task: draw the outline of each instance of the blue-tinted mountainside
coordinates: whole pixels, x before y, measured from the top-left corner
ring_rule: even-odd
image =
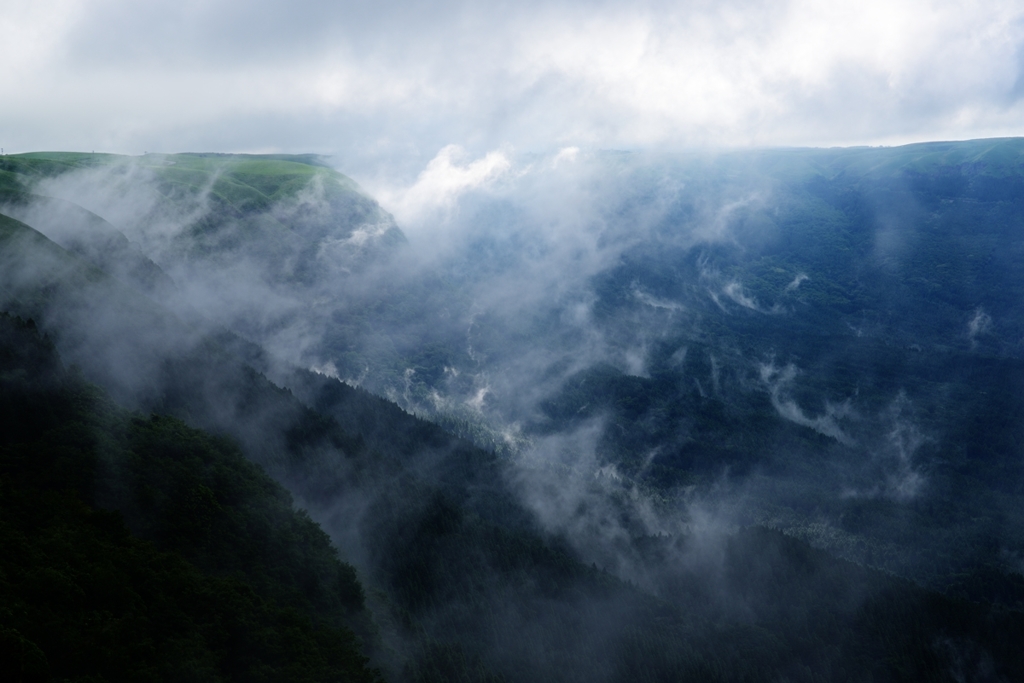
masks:
[[[734,521],[775,525],[849,558],[889,569],[933,585],[946,585],[967,567],[981,565],[1016,573],[1024,556],[1021,515],[1024,318],[1021,314],[1024,217],[1024,141],[1009,139],[850,150],[774,150],[705,156],[595,155],[570,187],[589,199],[590,219],[575,228],[590,238],[574,240],[558,222],[559,200],[535,188],[466,201],[466,225],[496,225],[493,231],[471,229],[441,262],[453,295],[431,310],[435,321],[391,392],[482,444],[517,454],[557,479],[560,466],[603,473],[586,487],[625,496],[639,490],[669,511],[688,508],[687,497],[706,495],[716,505],[727,487]],[[672,527],[631,502],[597,515],[591,506],[567,527],[590,529],[595,547],[606,547],[594,524],[660,533]],[[568,474],[558,481],[575,493],[559,502],[563,515],[588,500]],[[524,203],[526,197],[548,210],[538,218]],[[494,288],[501,284],[517,294],[500,299]],[[605,560],[624,562],[616,549]]]
[[[700,191],[669,208],[651,227],[653,237],[623,249],[614,263],[588,281],[594,319],[614,351],[578,370],[544,399],[530,424],[538,435],[566,430],[566,424],[602,420],[596,451],[626,474],[661,490],[715,480],[726,470],[758,491],[748,517],[780,525],[843,554],[928,581],[980,562],[1017,569],[1021,551],[1022,344],[1022,209],[1020,140],[921,145],[891,150],[794,151],[731,157],[681,175],[707,193],[749,189],[748,204],[733,207],[719,239],[688,241],[684,226],[701,222]],[[642,362],[623,362],[633,352]]]

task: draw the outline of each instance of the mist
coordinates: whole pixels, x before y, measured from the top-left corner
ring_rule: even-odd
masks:
[[[827,395],[801,385],[798,366],[764,359],[763,353],[786,355],[786,347],[740,348],[727,335],[720,346],[690,352],[674,368],[665,356],[695,343],[707,344],[709,330],[722,324],[755,325],[766,315],[779,327],[801,324],[807,305],[802,293],[816,280],[802,270],[782,270],[772,299],[749,294],[739,264],[774,248],[781,233],[775,218],[792,200],[791,191],[743,154],[649,155],[563,149],[551,155],[520,155],[503,148],[477,158],[448,145],[406,186],[382,186],[348,204],[331,203],[323,184],[352,182],[315,173],[298,193],[264,208],[255,216],[223,214],[210,194],[222,177],[216,169],[191,189],[174,189],[158,171],[175,160],[152,156],[65,174],[38,183],[35,192],[82,207],[107,221],[174,283],[153,297],[183,319],[211,321],[266,349],[274,361],[304,367],[368,389],[427,419],[457,419],[472,426],[480,444],[507,452],[514,466],[543,461],[592,480],[612,472],[628,481],[644,476],[645,466],[609,465],[614,419],[581,399],[573,416],[558,406],[573,383],[585,386],[587,372],[605,373],[604,381],[672,377],[672,382],[721,403],[768,400],[778,417],[824,435],[851,452],[870,449],[851,432],[871,431],[879,410],[861,405],[856,394]],[[12,212],[66,246],[71,244],[63,209],[51,200]],[[682,525],[687,511],[662,507],[659,513],[636,512],[647,534]],[[550,487],[570,500],[541,502],[531,491],[524,494],[543,520],[547,506],[578,509],[579,482]],[[991,317],[978,307],[967,328],[970,344],[992,327]],[[685,427],[670,424],[660,438],[681,444],[690,438]],[[710,477],[745,477],[726,463]],[[884,401],[897,401],[903,388],[894,387]],[[647,452],[664,451],[664,444],[652,443]]]
[[[163,1],[141,7],[115,0],[71,3],[6,3],[2,60],[11,67],[0,82],[6,92],[0,136],[8,153],[39,149],[103,150],[131,154],[193,150],[266,152],[311,151],[338,156],[346,170],[363,178],[414,177],[445,145],[461,144],[477,159],[502,146],[551,154],[564,147],[675,150],[755,146],[884,144],[1016,134],[1021,114],[1021,8],[1012,2],[976,3],[915,1],[825,5],[803,2],[645,3],[523,3],[481,7],[449,2],[427,8],[394,1],[370,10],[358,4],[305,0],[292,8],[266,2],[243,8],[227,0],[192,7]]]
[[[4,307],[37,318],[69,362],[134,410],[170,412],[232,438],[290,489],[373,587],[415,571],[394,558],[417,556],[408,528],[457,529],[460,538],[490,538],[488,523],[545,539],[550,567],[579,561],[578,587],[556,599],[529,582],[508,584],[503,557],[480,549],[459,560],[495,573],[466,597],[447,584],[417,616],[425,633],[487,633],[481,656],[523,676],[572,669],[568,663],[623,644],[615,620],[648,619],[635,593],[737,624],[770,623],[791,587],[744,588],[745,558],[759,547],[786,567],[803,540],[827,557],[839,557],[941,589],[975,562],[1011,571],[1022,548],[1015,515],[995,520],[981,512],[994,503],[1012,511],[1014,493],[992,487],[957,501],[959,472],[974,466],[981,482],[1011,467],[1012,450],[985,462],[972,448],[1013,438],[990,406],[1011,405],[1016,376],[1022,324],[1004,290],[971,279],[943,281],[952,293],[930,306],[936,283],[918,262],[930,258],[955,272],[973,272],[972,253],[1006,239],[1000,223],[981,239],[942,217],[942,205],[966,200],[913,174],[934,147],[667,154],[612,152],[571,146],[546,154],[523,154],[505,146],[478,155],[446,145],[411,178],[358,184],[320,159],[164,155],[111,159],[44,177],[0,209],[52,239],[5,251]],[[603,611],[589,637],[535,661],[523,644]],[[843,619],[854,620],[875,593],[862,578],[841,588]],[[386,631],[386,646],[414,660],[422,643],[398,628]],[[429,436],[395,438],[386,423]],[[278,164],[272,182],[256,171],[257,163]],[[992,261],[997,284],[1018,285]],[[946,240],[936,246],[921,237],[928,230]],[[612,676],[598,662],[586,674]],[[997,524],[1000,546],[988,543]]]

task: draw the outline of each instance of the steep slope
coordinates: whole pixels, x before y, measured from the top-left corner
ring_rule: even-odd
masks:
[[[2,533],[4,540],[0,656],[25,681],[91,676],[113,681],[188,676],[212,680],[276,680],[373,680],[348,633],[337,627],[359,611],[362,592],[313,524],[292,512],[288,496],[244,461],[230,443],[187,428],[173,419],[127,415],[60,365],[52,347],[31,326],[2,315],[0,322]],[[683,561],[685,568],[664,578],[674,584],[660,601],[644,595],[533,536],[475,516],[473,504],[425,488],[405,474],[378,508],[373,518],[375,577],[401,609],[412,649],[400,678],[411,680],[503,680],[538,680],[662,680],[665,676],[709,680],[863,680],[953,680],[978,668],[1012,680],[1024,672],[1015,647],[1024,633],[1024,614],[953,601],[842,561],[760,528],[717,538],[648,539],[644,550],[652,567]],[[131,538],[121,518],[96,506],[119,509],[131,528],[155,547]]]
[[[405,242],[393,219],[350,179],[324,165],[315,155],[271,156],[198,154],[150,155],[139,158],[88,154],[38,153],[0,158],[0,167],[23,189],[51,198],[20,209],[0,212],[22,219],[62,245],[68,217],[44,205],[62,199],[105,218],[178,286],[147,292],[184,318],[200,313],[272,349],[280,357],[309,364],[320,354],[316,341],[331,324],[332,317],[352,306],[334,299],[339,288],[359,289],[359,275]],[[77,242],[103,254],[107,238],[81,221],[74,222]],[[130,267],[123,258],[113,258],[104,267],[117,277]]]
[[[98,675],[109,681],[187,675],[214,680],[247,679],[258,667],[264,680],[370,680],[348,634],[339,628],[361,604],[362,591],[308,519],[292,514],[287,495],[239,458],[230,445],[165,418],[142,419],[123,413],[61,366],[52,347],[38,337],[33,326],[0,316],[2,428],[4,569],[3,658],[25,681]],[[665,575],[661,601],[645,596],[532,536],[483,519],[435,492],[420,511],[409,497],[415,490],[405,483],[380,502],[373,517],[375,577],[402,609],[411,646],[402,677],[411,680],[499,680],[488,668],[514,680],[594,680],[658,680],[665,676],[697,676],[711,680],[771,680],[782,674],[794,680],[860,680],[869,670],[876,680],[952,680],[977,665],[1006,678],[1018,677],[1024,665],[1015,647],[1024,629],[1024,617],[946,599],[885,576],[835,560],[775,533],[757,530],[716,538],[649,539],[645,550],[653,567],[682,559],[686,569]],[[121,511],[130,528],[165,552],[131,538],[119,518],[95,509],[95,500]]]
[[[31,225],[61,246],[123,282],[158,300],[165,300],[171,297],[174,289],[174,282],[118,230],[102,218],[72,203],[49,197],[43,197],[24,192],[0,193],[0,213]]]
[[[183,677],[202,680],[377,681],[347,624],[364,625],[363,593],[352,568],[339,562],[325,535],[305,515],[294,513],[289,495],[241,457],[233,446],[165,418],[143,419],[116,408],[97,390],[63,367],[51,343],[39,337],[34,325],[0,314],[0,536],[4,550],[0,562],[0,662],[13,680],[165,680]]]

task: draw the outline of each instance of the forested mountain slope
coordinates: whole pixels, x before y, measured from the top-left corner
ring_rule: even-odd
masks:
[[[29,323],[0,317],[3,505],[3,658],[19,680],[79,679],[130,680],[187,676],[211,680],[372,680],[344,623],[362,622],[363,590],[309,519],[291,512],[289,496],[245,462],[228,442],[191,430],[173,419],[127,415],[61,365],[52,346]],[[772,532],[753,530],[719,539],[718,559],[689,554],[685,546],[709,539],[648,539],[652,565],[665,553],[699,561],[676,575],[660,600],[645,596],[527,533],[484,520],[438,493],[423,510],[410,511],[407,484],[377,512],[376,578],[406,615],[404,628],[418,649],[403,673],[414,680],[499,679],[489,668],[513,680],[590,680],[600,674],[619,680],[655,680],[688,674],[710,680],[773,680],[780,672],[796,680],[859,680],[868,671],[881,680],[953,679],[965,667],[979,667],[1012,678],[1023,670],[1014,645],[1024,634],[1024,616],[956,602],[840,561]]]
[[[113,405],[100,391],[63,366],[52,344],[22,320],[0,315],[0,564],[0,657],[8,680],[189,680],[372,681],[380,678],[368,668],[350,626],[368,630],[361,587],[352,568],[339,561],[325,534],[306,515],[294,512],[289,494],[246,460],[231,443],[196,431],[173,419],[133,415]]]
[[[396,680],[955,680],[980,674],[1017,679],[1024,582],[1017,570],[1022,540],[1019,442],[1021,385],[1015,309],[1000,297],[1022,285],[1015,274],[1019,140],[878,150],[788,150],[694,159],[598,155],[574,188],[603,199],[586,210],[592,221],[566,230],[550,203],[541,222],[512,195],[475,196],[458,218],[486,227],[426,258],[372,199],[314,158],[160,154],[134,159],[86,155],[22,155],[0,159],[7,193],[0,221],[0,308],[34,319],[69,362],[128,409],[176,417],[128,421],[132,442],[144,453],[181,452],[180,441],[225,454],[236,448],[287,488],[359,571],[373,622],[357,622],[386,676]],[[145,520],[149,514],[248,538],[229,523],[210,526],[210,497],[190,480],[170,493],[140,498],[114,486],[98,489],[94,503],[123,510],[128,529],[161,543],[174,543],[178,529]],[[262,541],[237,549],[192,539],[178,549],[200,569],[278,550]],[[174,468],[150,470],[142,456],[119,470],[145,491],[177,478]],[[477,443],[454,436],[420,417],[429,415]],[[971,266],[981,247],[988,249],[984,268]],[[249,580],[269,586],[269,569]],[[869,569],[883,566],[917,582]]]

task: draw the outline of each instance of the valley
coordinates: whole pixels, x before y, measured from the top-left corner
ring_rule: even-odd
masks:
[[[2,569],[1,647],[19,657],[23,680],[138,680],[139,671],[164,671],[173,644],[188,641],[194,676],[203,680],[578,681],[743,680],[1014,680],[1024,677],[1024,471],[1024,139],[1010,138],[883,148],[777,149],[699,154],[592,152],[565,158],[523,155],[501,181],[462,193],[455,208],[423,213],[404,227],[358,184],[315,155],[114,155],[39,153],[0,156],[0,399],[6,404],[1,446],[5,544],[24,549]],[[125,554],[123,572],[161,552],[180,568],[174,595],[236,594],[217,616],[174,617],[186,621],[237,619],[254,626],[241,641],[210,635],[151,634],[152,652],[132,654],[131,666],[63,657],[45,635],[54,623],[83,623],[68,601],[45,604],[35,578],[97,559],[45,540],[69,527],[84,545],[97,534]],[[281,632],[289,618],[295,637],[259,675],[236,664]],[[25,526],[50,504],[56,521]]]

